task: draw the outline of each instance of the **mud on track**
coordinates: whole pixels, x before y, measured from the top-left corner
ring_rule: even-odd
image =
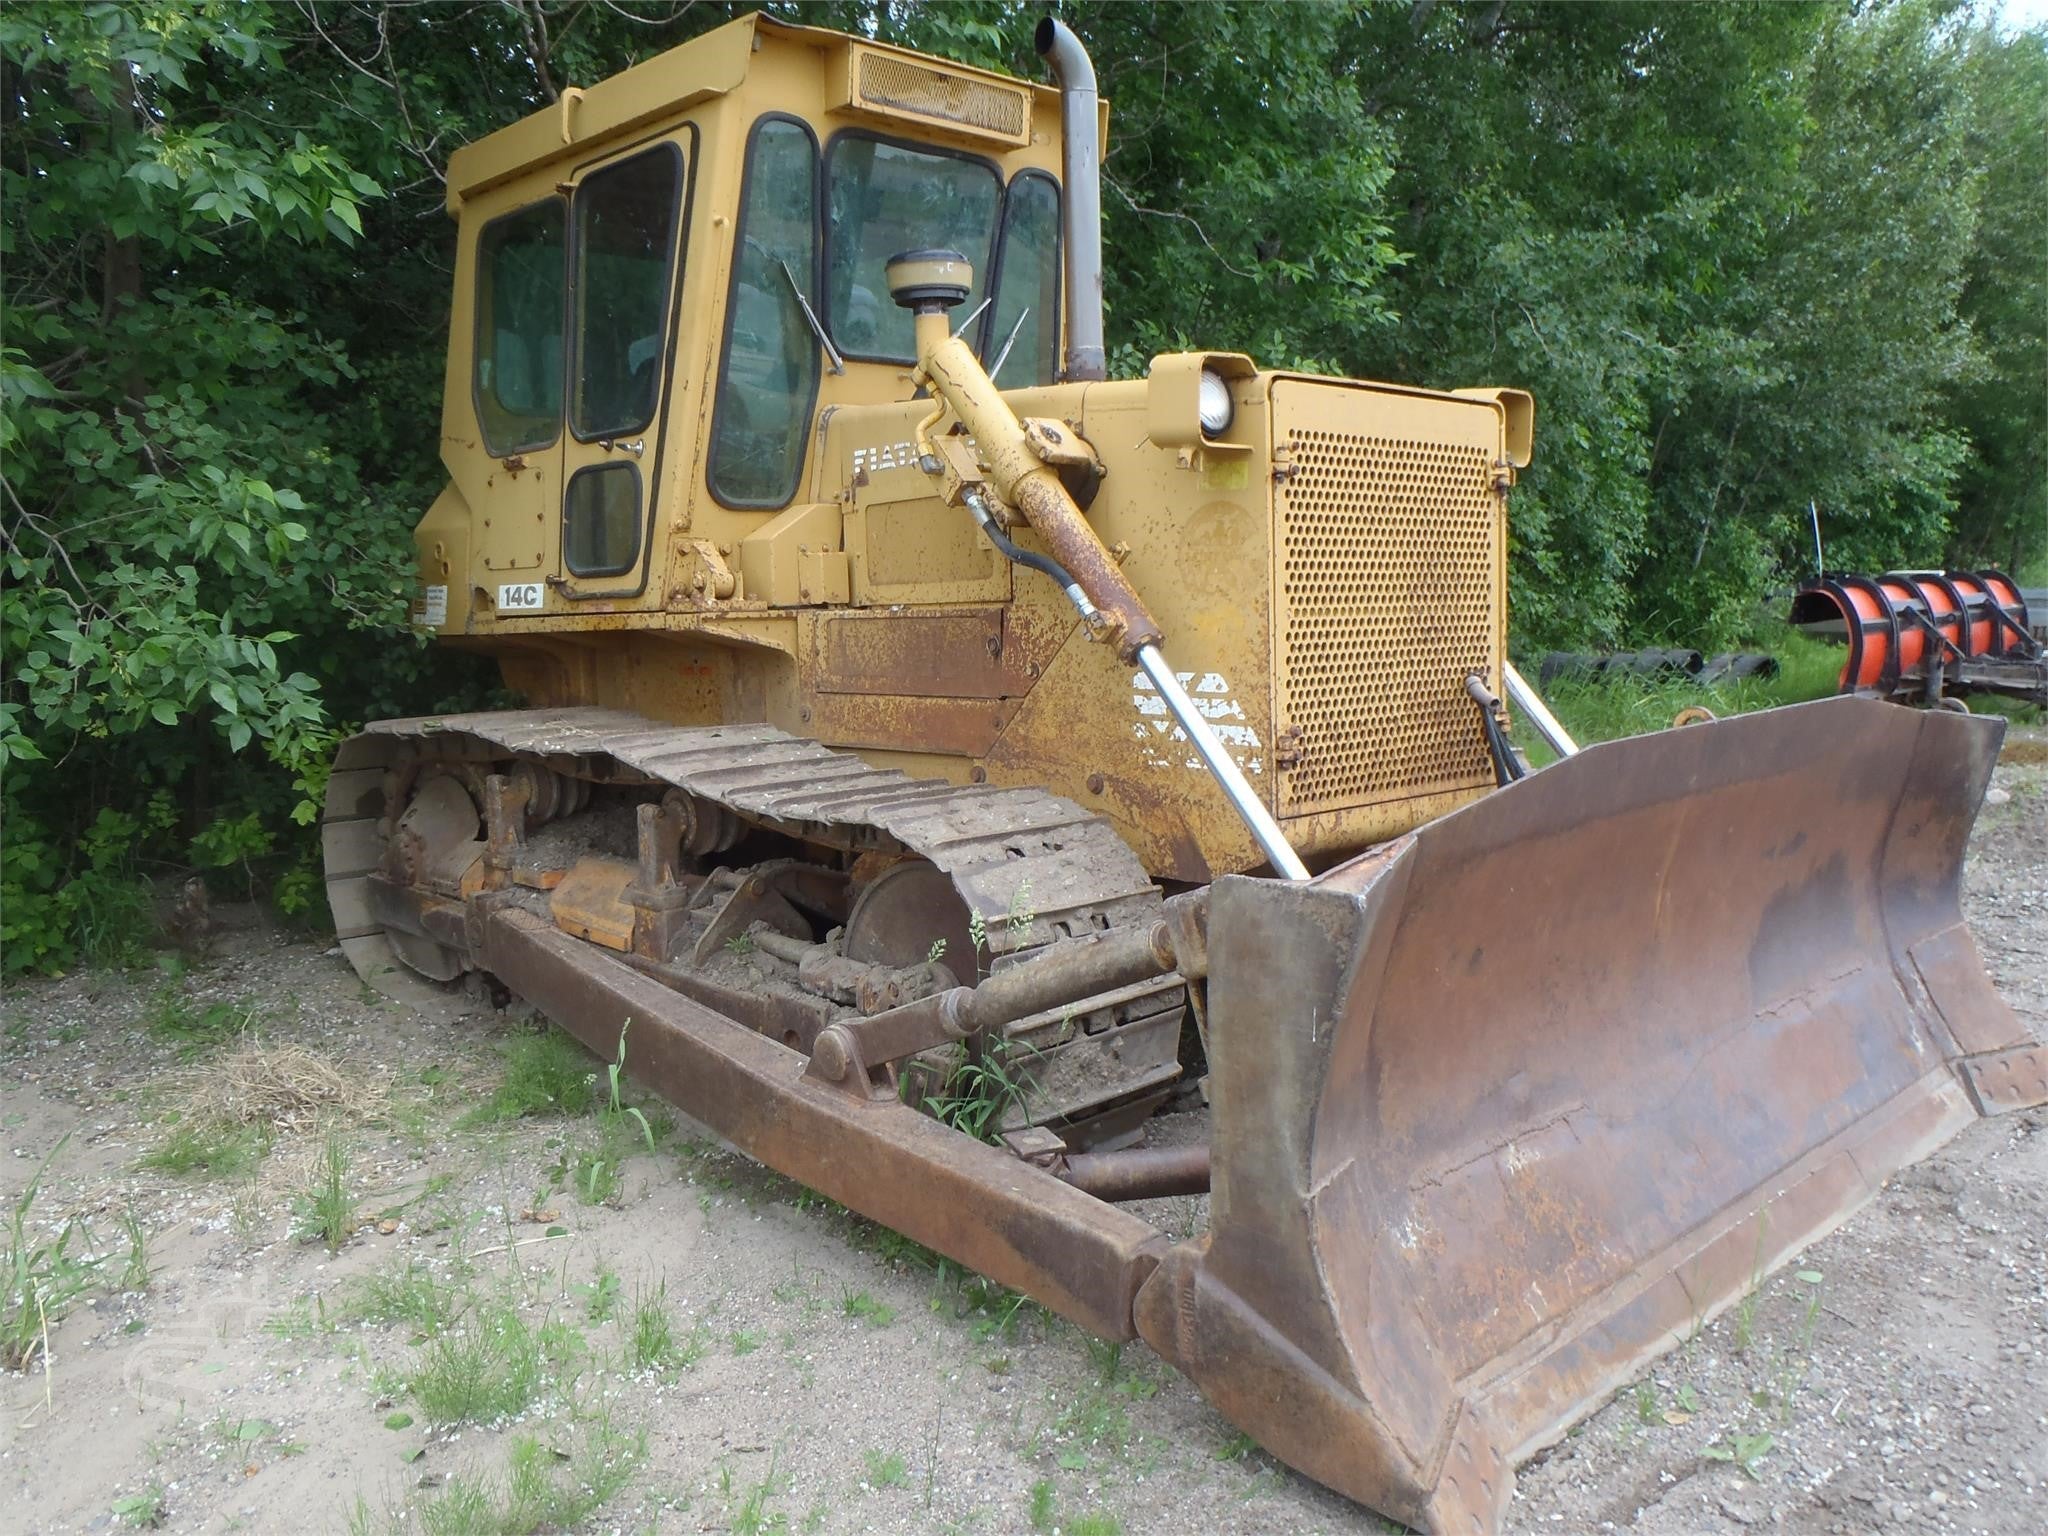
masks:
[[[114,1530],[155,1510],[168,1531],[401,1530],[478,1530],[471,1509],[594,1531],[905,1532],[1390,1531],[1393,1527],[1288,1472],[1242,1440],[1139,1344],[1115,1353],[830,1207],[676,1122],[650,1154],[635,1123],[580,1113],[461,1125],[497,1088],[527,1021],[456,999],[432,1018],[366,994],[338,955],[247,918],[190,975],[90,975],[8,989],[0,1049],[0,1194],[10,1211],[44,1157],[61,1143],[25,1226],[31,1242],[81,1217],[110,1284],[50,1329],[51,1371],[0,1375],[0,1527],[26,1533]],[[1949,1531],[2038,1536],[2048,1504],[2048,1113],[1978,1123],[1524,1470],[1510,1530],[1658,1533]],[[2048,1034],[2048,765],[2002,766],[1973,847],[1965,905],[1994,979],[2037,1034]],[[340,1067],[352,1092],[276,1123],[260,1162],[230,1175],[145,1169],[206,1099],[219,1104],[227,1060],[250,1039],[271,1050],[297,1045]],[[488,1380],[511,1410],[487,1425],[433,1426],[420,1396],[488,1336],[526,1364]],[[331,1140],[345,1155],[345,1204],[366,1221],[335,1252],[293,1236]],[[667,1363],[635,1369],[635,1311],[671,1323]],[[148,1243],[148,1288],[120,1290],[130,1212]],[[1150,1208],[1176,1234],[1200,1229],[1200,1201]]]

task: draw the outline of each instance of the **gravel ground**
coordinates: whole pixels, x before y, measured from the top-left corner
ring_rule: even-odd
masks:
[[[190,974],[86,975],[13,987],[0,998],[0,1193],[11,1210],[46,1157],[52,1159],[22,1232],[32,1244],[81,1219],[71,1254],[107,1254],[96,1292],[48,1331],[49,1368],[0,1375],[0,1528],[28,1534],[156,1523],[171,1531],[485,1531],[504,1527],[679,1532],[1392,1531],[1249,1446],[1141,1345],[1113,1353],[1032,1307],[1013,1305],[678,1124],[650,1154],[632,1123],[605,1145],[590,1115],[459,1126],[497,1088],[523,1021],[457,1000],[433,1017],[369,995],[336,953],[245,920]],[[2048,1492],[2048,1113],[1979,1122],[1523,1470],[1509,1530],[1661,1533],[1947,1531],[2039,1536]],[[2048,1035],[2048,768],[2036,762],[2000,768],[1968,869],[1967,909],[1992,975],[2035,1034]],[[268,1154],[232,1176],[144,1168],[227,1078],[226,1063],[245,1040],[307,1048],[343,1070],[347,1102],[267,1121]],[[515,1318],[535,1357],[507,1413],[487,1426],[432,1427],[416,1383],[458,1369],[494,1319]],[[332,1145],[345,1156],[343,1206],[368,1219],[334,1251],[297,1237]],[[673,1331],[667,1365],[635,1369],[635,1322],[661,1316]],[[128,1289],[129,1219],[147,1243],[148,1284]],[[1178,1234],[1200,1221],[1199,1201],[1152,1212]],[[436,1294],[468,1309],[447,1334],[432,1322]]]

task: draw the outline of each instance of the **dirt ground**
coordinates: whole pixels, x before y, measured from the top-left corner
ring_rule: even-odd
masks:
[[[0,1374],[0,1527],[23,1535],[157,1525],[166,1530],[821,1532],[1365,1532],[1397,1529],[1279,1466],[1240,1437],[1141,1345],[1114,1352],[721,1149],[685,1122],[582,1111],[479,1124],[531,1024],[458,1000],[433,1017],[374,997],[326,945],[278,935],[249,916],[202,966],[18,985],[0,997],[0,1218],[51,1160],[7,1250],[33,1252],[80,1220],[67,1259],[103,1255],[86,1297],[48,1331],[48,1366]],[[1947,1531],[2038,1536],[2048,1518],[2048,1113],[1978,1123],[1523,1471],[1510,1530],[1656,1533]],[[1968,869],[1968,912],[1993,976],[2035,1033],[2048,1036],[2048,765],[2001,766]],[[257,1123],[194,1151],[207,1107]],[[324,1180],[339,1251],[299,1235],[319,1221]],[[1155,1211],[1182,1234],[1199,1226],[1200,1201]]]

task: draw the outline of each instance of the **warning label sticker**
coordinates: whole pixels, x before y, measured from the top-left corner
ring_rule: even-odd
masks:
[[[415,600],[411,614],[411,621],[416,626],[431,628],[441,628],[447,623],[448,587],[444,585],[426,585],[422,598]]]

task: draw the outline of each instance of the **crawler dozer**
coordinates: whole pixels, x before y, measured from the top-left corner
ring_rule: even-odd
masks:
[[[1035,36],[1057,84],[1036,84],[758,15],[735,21],[460,150],[447,177],[459,237],[441,445],[449,482],[417,528],[420,628],[494,658],[526,709],[376,722],[341,746],[326,796],[327,888],[346,954],[387,991],[491,978],[609,1056],[629,1023],[631,1071],[747,1153],[1111,1339],[1143,1338],[1231,1420],[1301,1472],[1427,1533],[1496,1530],[1520,1460],[1974,1116],[2043,1101],[2048,1060],[1992,990],[1958,911],[1959,866],[2002,726],[1847,697],[1576,751],[1528,695],[1524,709],[1567,755],[1531,773],[1506,730],[1506,499],[1531,450],[1533,404],[1514,388],[1433,390],[1275,372],[1227,351],[1158,356],[1144,379],[1109,380],[1104,364],[1097,166],[1108,120],[1079,40],[1052,19]],[[1205,1191],[1207,1232],[1174,1243],[1129,1202]]]

